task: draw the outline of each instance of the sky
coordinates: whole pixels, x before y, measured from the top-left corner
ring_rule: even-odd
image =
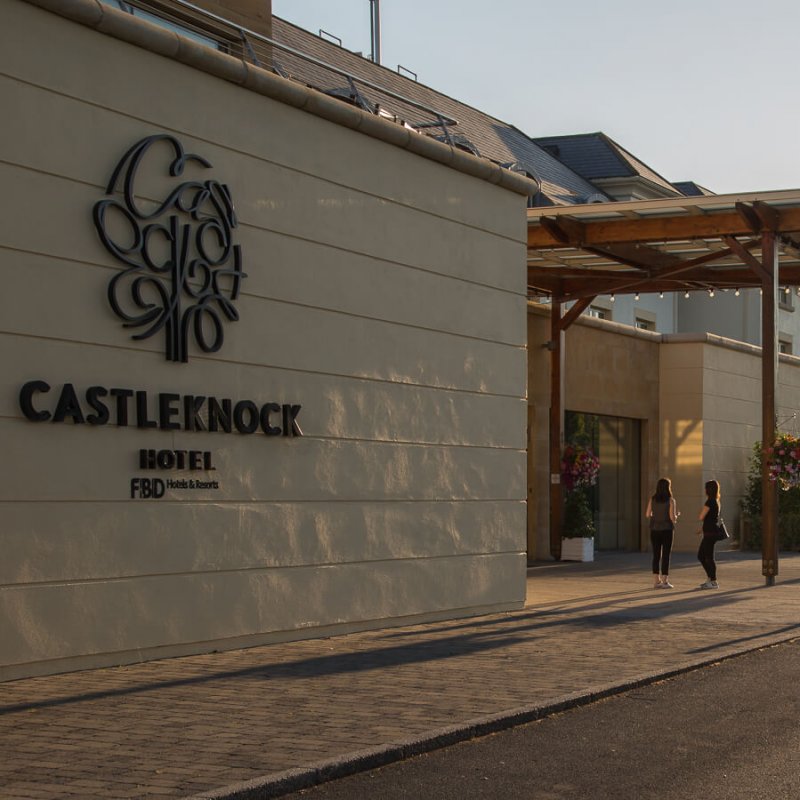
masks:
[[[693,180],[719,194],[800,188],[800,46],[800,2],[796,0],[445,0],[380,0],[382,65],[395,71],[398,65],[417,74],[420,82],[517,127],[532,137],[603,131],[669,181]],[[370,0],[272,0],[274,14],[317,34],[321,29],[340,38],[345,48],[370,54]]]

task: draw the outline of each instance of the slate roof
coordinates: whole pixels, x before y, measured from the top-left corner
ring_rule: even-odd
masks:
[[[678,190],[669,182],[604,133],[599,132],[580,134],[543,137],[535,137],[534,141],[575,171],[588,180],[623,177],[640,177],[672,194],[680,194]]]
[[[294,49],[409,99],[435,109],[444,115],[455,119],[458,124],[450,128],[451,134],[466,138],[480,155],[502,165],[515,163],[524,165],[541,183],[545,201],[557,205],[585,202],[586,197],[603,193],[588,180],[541,148],[528,136],[513,126],[335,44],[277,17],[273,17],[273,39]],[[276,50],[273,57],[289,76],[324,91],[339,90],[346,95],[352,93],[345,78]],[[372,89],[356,84],[361,95],[372,105],[377,102],[385,109],[412,123],[420,116],[418,111]],[[441,129],[428,129],[427,134],[442,134]]]
[[[680,182],[673,182],[673,186],[685,196],[712,196],[716,194],[708,189],[692,181],[684,181]]]

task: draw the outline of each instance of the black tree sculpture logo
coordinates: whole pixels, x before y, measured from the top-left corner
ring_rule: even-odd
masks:
[[[232,231],[237,223],[230,191],[227,186],[215,180],[198,181],[189,180],[167,188],[165,200],[153,200],[136,181],[140,168],[151,180],[156,159],[168,153],[170,178],[180,178],[187,166],[208,168],[212,165],[201,156],[185,153],[181,143],[173,136],[161,134],[142,139],[125,153],[113,173],[106,190],[106,198],[97,202],[93,210],[94,222],[101,240],[108,251],[128,266],[109,281],[107,293],[110,305],[126,327],[145,329],[131,337],[141,341],[163,330],[166,341],[166,358],[172,361],[187,362],[190,332],[199,347],[207,353],[219,351],[223,341],[223,317],[230,321],[239,320],[235,304],[243,277],[240,245],[232,244]]]

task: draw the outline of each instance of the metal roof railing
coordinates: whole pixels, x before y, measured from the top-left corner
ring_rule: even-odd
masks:
[[[369,112],[419,131],[441,129],[443,139],[452,146],[456,144],[449,130],[458,121],[437,110],[275,40],[267,37],[183,0],[100,0],[110,5],[154,23],[163,25],[194,40],[287,78],[357,106]]]

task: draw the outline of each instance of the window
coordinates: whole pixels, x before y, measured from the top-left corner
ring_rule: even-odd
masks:
[[[794,311],[794,296],[788,287],[785,289],[781,288],[779,291],[779,305],[781,309]]]
[[[779,353],[784,354],[793,354],[793,345],[792,338],[789,336],[781,335],[779,338],[778,345]]]
[[[610,320],[612,319],[611,310],[597,306],[592,305],[586,312],[587,316],[599,319]]]
[[[211,38],[195,31],[189,28],[140,9],[123,0],[101,0],[101,2],[130,14],[134,16],[168,29],[193,40],[208,47],[219,50],[223,48],[220,43]]]
[[[635,309],[635,322],[634,324],[636,329],[650,331],[656,331],[656,314],[647,310],[639,309]]]

